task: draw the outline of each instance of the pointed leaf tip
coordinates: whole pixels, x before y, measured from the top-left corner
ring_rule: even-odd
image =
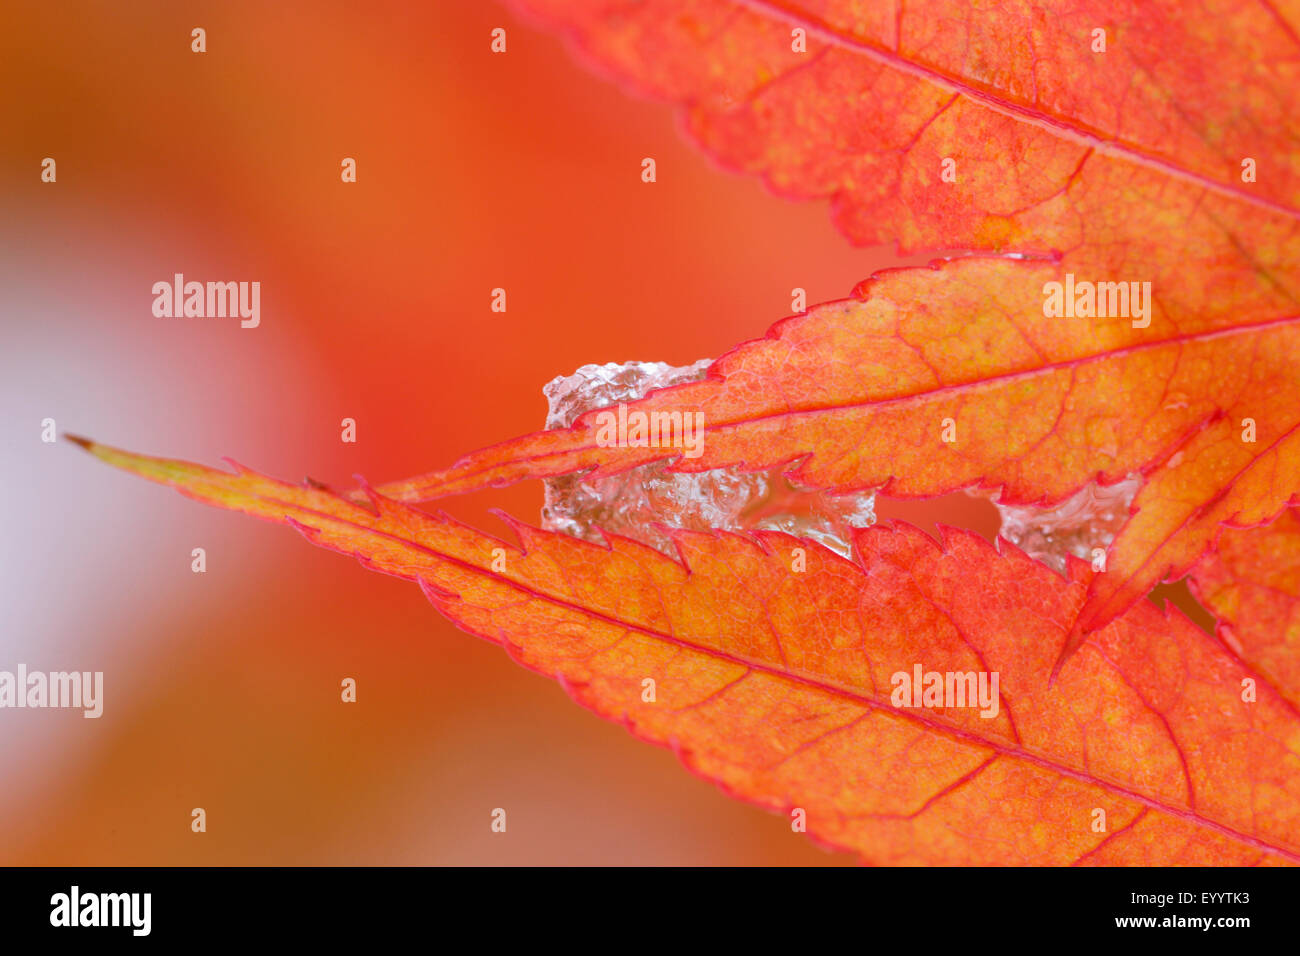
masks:
[[[1296,712],[1266,688],[1244,708],[1241,682],[1253,672],[1185,621],[1140,603],[1086,641],[1065,668],[1052,663],[1076,636],[1066,623],[1083,595],[1048,568],[1014,555],[1003,556],[974,535],[950,533],[943,548],[925,533],[902,524],[859,534],[860,566],[810,546],[807,567],[794,571],[785,552],[744,535],[678,531],[691,564],[613,538],[610,548],[534,528],[523,553],[456,521],[393,502],[369,514],[329,492],[287,484],[245,469],[234,475],[195,464],[107,450],[112,462],[204,502],[294,527],[312,543],[360,559],[365,567],[416,581],[435,607],[460,628],[500,644],[514,660],[559,682],[584,706],[679,754],[691,769],[742,799],[770,808],[798,801],[817,839],[886,864],[1222,863],[1300,862],[1300,763],[1285,745],[1299,733]],[[1099,835],[1086,824],[1098,806],[1118,824],[1111,835]],[[931,700],[927,673],[952,689]],[[975,681],[974,697],[956,696],[957,679]],[[1272,813],[1258,813],[1255,796],[1268,792]],[[646,678],[654,679],[657,697],[643,697]],[[1049,669],[1061,678],[1043,690]],[[900,678],[912,688],[898,698]]]

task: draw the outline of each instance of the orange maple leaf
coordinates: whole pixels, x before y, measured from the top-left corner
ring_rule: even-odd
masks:
[[[643,95],[681,104],[693,138],[728,168],[759,175],[781,195],[830,199],[837,225],[856,243],[896,242],[906,252],[951,248],[1067,254],[1078,273],[1119,278],[1133,271],[1154,282],[1165,309],[1208,311],[1254,322],[1294,306],[1295,296],[1272,273],[1295,277],[1300,211],[1300,158],[1295,151],[1294,102],[1300,68],[1295,4],[1223,2],[1190,15],[1177,4],[1058,0],[1015,6],[947,0],[907,9],[893,0],[516,0],[515,7],[540,25],[566,34],[586,60]]]
[[[1251,665],[1296,707],[1300,709],[1300,513],[1291,508],[1267,528],[1224,531],[1216,550],[1206,556],[1191,574],[1192,590],[1218,618],[1218,633],[1226,645]]]
[[[588,411],[565,430],[538,432],[473,453],[448,469],[379,487],[383,494],[413,502],[490,485],[593,468],[595,477],[657,460],[676,459],[673,470],[691,472],[730,466],[764,469],[787,465],[793,481],[838,491],[874,488],[897,497],[934,496],[970,486],[1001,487],[1003,502],[1055,505],[1094,479],[1109,485],[1137,471],[1145,476],[1130,518],[1110,545],[1105,573],[1093,577],[1074,641],[1109,622],[1166,577],[1182,577],[1212,544],[1224,525],[1253,526],[1273,519],[1300,492],[1300,316],[1251,324],[1209,314],[1169,315],[1138,329],[1127,316],[1072,318],[1044,314],[1045,287],[1066,280],[1063,263],[975,257],[948,261],[935,268],[888,270],[859,287],[859,298],[820,305],[775,325],[764,338],[743,344],[714,362],[705,381],[661,390],[626,406],[626,415],[701,415],[702,444],[693,458],[671,444],[636,446],[601,435],[609,410]]]
[[[783,196],[830,198],[837,225],[856,243],[894,241],[903,252],[948,248],[1011,252],[1058,262],[1051,274],[986,263],[869,283],[866,305],[831,303],[724,357],[712,371],[725,382],[675,392],[643,408],[698,402],[712,406],[707,461],[764,465],[803,458],[799,477],[822,486],[861,488],[880,484],[893,496],[931,495],[975,484],[1005,486],[1004,501],[1053,505],[1094,477],[1108,483],[1140,470],[1147,480],[1081,611],[1072,645],[1131,605],[1160,580],[1184,575],[1224,527],[1267,523],[1300,491],[1300,355],[1293,330],[1300,320],[1300,161],[1291,120],[1299,71],[1294,10],[1263,3],[1232,4],[1194,17],[1162,4],[1050,3],[1018,8],[947,3],[911,11],[893,3],[732,0],[529,0],[516,5],[539,23],[566,33],[586,59],[641,93],[682,104],[692,136],[728,168],[759,175]],[[577,447],[572,434],[505,443],[439,472],[383,487],[404,500],[418,500],[490,482],[601,465],[616,470],[645,457],[608,455]],[[1141,318],[1084,313],[1043,321],[1042,281],[1149,291]],[[968,440],[936,446],[939,417],[951,418]],[[816,362],[797,350],[815,339]]]
[[[1264,682],[1248,701],[1241,688],[1254,672],[1176,613],[1142,603],[1087,640],[1049,688],[1046,676],[1064,644],[1092,572],[1075,560],[1067,582],[1014,549],[1002,554],[970,533],[947,530],[942,546],[907,525],[859,530],[855,562],[778,531],[745,535],[675,532],[679,561],[632,540],[611,536],[606,547],[512,522],[519,547],[485,535],[442,515],[429,515],[369,490],[363,505],[313,485],[293,486],[237,467],[233,474],[174,460],[136,455],[78,439],[95,457],[205,502],[291,525],[316,544],[356,556],[367,567],[417,581],[434,606],[461,628],[502,645],[519,662],[559,681],[576,701],[649,741],[673,747],[687,766],[735,796],[786,813],[818,840],[880,863],[1287,864],[1300,862],[1300,714]]]

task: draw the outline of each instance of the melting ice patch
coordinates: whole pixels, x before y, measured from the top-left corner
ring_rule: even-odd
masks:
[[[668,459],[595,480],[578,474],[546,479],[542,521],[546,528],[599,542],[598,528],[639,540],[669,554],[675,553],[670,538],[654,524],[693,530],[777,530],[814,540],[846,556],[850,553],[851,529],[874,524],[874,492],[831,495],[798,487],[776,469],[746,472],[734,467],[679,474],[668,472]],[[586,411],[637,399],[654,389],[702,380],[712,362],[707,359],[679,368],[662,363],[632,362],[621,364],[585,365],[570,375],[555,378],[542,389],[549,402],[546,429],[565,428]]]
[[[1066,566],[1066,555],[1071,554],[1091,564],[1094,549],[1105,551],[1129,516],[1131,503],[1141,485],[1141,476],[1135,474],[1109,487],[1092,482],[1055,508],[1011,505],[994,501],[1002,520],[1000,535],[1033,557],[1064,574]]]
[[[847,557],[853,529],[875,524],[874,491],[835,495],[796,486],[777,469],[744,472],[734,466],[695,473],[670,473],[669,459],[593,480],[580,473],[546,479],[542,520],[545,528],[600,542],[598,528],[637,540],[674,555],[671,538],[655,525],[702,531],[771,529],[811,539]],[[1009,505],[993,500],[1002,518],[1000,534],[1032,557],[1064,573],[1067,553],[1092,563],[1094,548],[1106,549],[1126,519],[1142,478],[1134,475],[1109,487],[1091,483],[1055,508]],[[570,375],[556,377],[543,388],[549,404],[546,429],[566,428],[584,412],[636,400],[652,390],[703,380],[712,361],[705,359],[683,367],[647,362],[582,366]]]

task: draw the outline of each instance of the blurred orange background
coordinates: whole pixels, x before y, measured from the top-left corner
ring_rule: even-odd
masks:
[[[87,721],[78,711],[0,710],[0,864],[844,864],[852,858],[817,849],[780,818],[728,799],[659,750],[571,704],[561,689],[444,622],[414,587],[308,545],[292,532],[207,508],[98,464],[67,443],[42,444],[41,419],[120,447],[214,464],[225,454],[268,474],[348,485],[355,473],[380,482],[447,464],[464,452],[541,426],[544,382],[588,362],[712,358],[791,312],[791,289],[806,288],[809,303],[842,297],[874,270],[899,263],[888,249],[853,249],[831,229],[825,203],[792,204],[714,166],[685,140],[669,107],[633,99],[575,63],[558,38],[531,30],[503,6],[468,1],[433,3],[12,3],[0,43],[2,396],[4,625],[0,669],[104,671],[104,717]],[[199,281],[261,281],[261,327],[241,330],[237,319],[155,319],[151,286],[179,272]],[[494,504],[535,523],[542,490],[533,483],[447,503],[450,512],[495,533]],[[883,514],[993,529],[990,504],[954,501],[879,507]],[[342,678],[358,681],[358,703],[340,702]],[[507,834],[489,831],[494,807],[508,810]],[[507,289],[508,312],[489,311],[492,288]],[[357,444],[340,442],[342,418],[357,420]],[[507,29],[507,53],[490,52],[492,28]],[[357,159],[357,183],[340,182],[342,158]],[[57,160],[57,183],[40,182],[42,158]],[[641,159],[656,158],[658,182],[641,182]],[[192,548],[206,548],[207,573],[191,573]],[[190,832],[193,807],[207,810],[207,833]],[[206,29],[207,53],[191,53],[192,28]]]

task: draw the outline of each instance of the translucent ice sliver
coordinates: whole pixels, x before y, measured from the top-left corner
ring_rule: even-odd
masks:
[[[1091,563],[1095,547],[1106,550],[1129,515],[1131,502],[1142,484],[1140,475],[1132,475],[1110,487],[1090,483],[1058,506],[1050,509],[1003,504],[993,499],[1002,519],[1000,534],[1032,557],[1064,574],[1067,553]]]
[[[850,553],[851,529],[874,524],[874,492],[833,495],[796,487],[776,469],[746,472],[734,467],[678,475],[667,471],[669,460],[633,468],[616,475],[592,480],[579,473],[546,479],[542,522],[548,529],[599,542],[599,529],[635,539],[674,555],[671,539],[656,524],[693,530],[777,530],[814,540],[846,556]],[[684,367],[642,362],[583,366],[571,375],[556,377],[542,389],[549,402],[546,429],[566,428],[583,412],[641,398],[651,390],[703,379],[711,361],[706,359]]]
[[[875,524],[874,491],[837,495],[796,487],[776,469],[746,472],[734,467],[694,473],[671,474],[665,460],[592,481],[580,473],[546,479],[542,521],[546,528],[594,541],[601,540],[597,528],[638,540],[673,555],[672,540],[655,524],[694,530],[777,530],[813,540],[847,557],[853,529]],[[1131,502],[1142,482],[1136,474],[1108,488],[1092,483],[1054,509],[1001,504],[991,495],[1002,519],[1000,534],[1034,558],[1064,573],[1067,552],[1091,563],[1094,548],[1106,549],[1128,516]],[[711,361],[706,359],[684,367],[644,362],[582,366],[570,375],[555,378],[542,389],[549,402],[546,429],[566,428],[585,411],[637,400],[653,389],[703,380]]]

